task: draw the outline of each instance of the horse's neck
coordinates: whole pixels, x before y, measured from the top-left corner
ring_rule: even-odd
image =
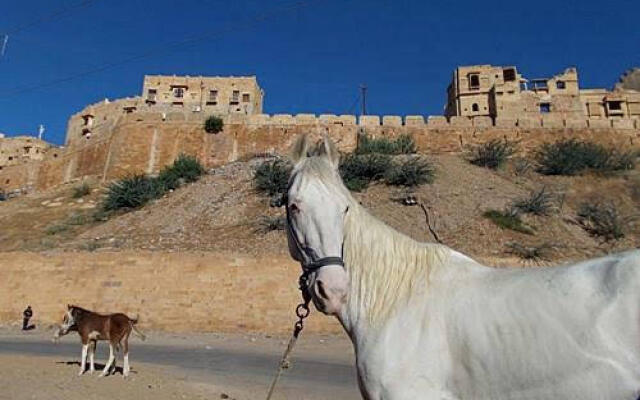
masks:
[[[357,211],[350,217],[345,227],[345,260],[350,278],[350,291],[345,312],[341,320],[347,330],[362,329],[377,329],[396,313],[402,311],[409,301],[417,296],[424,296],[428,289],[431,270],[442,267],[451,252],[446,246],[418,242],[396,231],[371,215],[359,206]]]

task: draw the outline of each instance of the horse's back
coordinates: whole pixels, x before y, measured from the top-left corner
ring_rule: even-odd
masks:
[[[482,399],[481,392],[489,398],[512,398],[513,393],[529,393],[535,398],[548,398],[552,394],[565,398],[624,398],[635,399],[640,389],[640,252],[634,251],[558,267],[488,271],[461,285],[444,318],[447,322],[447,335],[453,367],[449,380],[456,382],[462,394]],[[594,397],[584,397],[584,393],[594,393]],[[512,395],[499,396],[511,390]]]

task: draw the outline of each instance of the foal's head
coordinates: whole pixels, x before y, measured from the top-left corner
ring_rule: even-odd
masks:
[[[67,309],[63,316],[62,322],[59,328],[54,335],[54,339],[56,339],[67,334],[71,331],[77,330],[77,320],[78,314],[83,310],[78,307],[71,305],[67,305]]]
[[[339,315],[346,304],[348,285],[348,277],[342,261],[342,250],[344,238],[344,220],[353,201],[338,173],[339,153],[331,141],[326,136],[322,143],[312,148],[306,136],[302,136],[295,145],[292,156],[295,165],[290,179],[286,202],[287,212],[289,250],[292,257],[299,262],[308,274],[307,292],[318,310],[327,314]]]

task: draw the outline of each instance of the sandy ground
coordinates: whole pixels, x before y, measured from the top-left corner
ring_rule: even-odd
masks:
[[[125,382],[117,372],[114,376],[99,378],[97,372],[93,375],[77,376],[78,362],[69,358],[17,355],[0,355],[0,399],[14,400],[31,399],[55,400],[60,399],[74,400],[90,399],[209,399],[226,398],[224,392],[216,386],[191,382],[173,374],[165,368],[158,368],[148,364],[137,363],[131,375]]]
[[[96,373],[78,376],[80,353],[79,338],[75,335],[65,336],[57,346],[51,342],[50,332],[42,331],[24,333],[3,327],[0,331],[0,400],[28,400],[145,399],[163,400],[176,399],[229,399],[244,400],[264,398],[283,350],[287,338],[281,337],[208,334],[185,334],[175,335],[151,332],[147,341],[131,340],[131,376],[124,380],[121,369],[122,361],[118,358],[118,369],[114,374],[106,377],[97,376],[107,357],[107,345],[100,342],[96,358]],[[292,368],[284,373],[273,399],[343,400],[360,398],[356,385],[351,345],[345,337],[302,335],[292,358]]]

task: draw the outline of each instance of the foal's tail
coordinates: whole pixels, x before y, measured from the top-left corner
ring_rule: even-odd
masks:
[[[139,317],[137,314],[136,317],[132,319],[130,318],[129,322],[132,330],[135,334],[139,336],[143,341],[146,340],[146,335],[145,335],[135,326],[138,322],[139,321]]]

